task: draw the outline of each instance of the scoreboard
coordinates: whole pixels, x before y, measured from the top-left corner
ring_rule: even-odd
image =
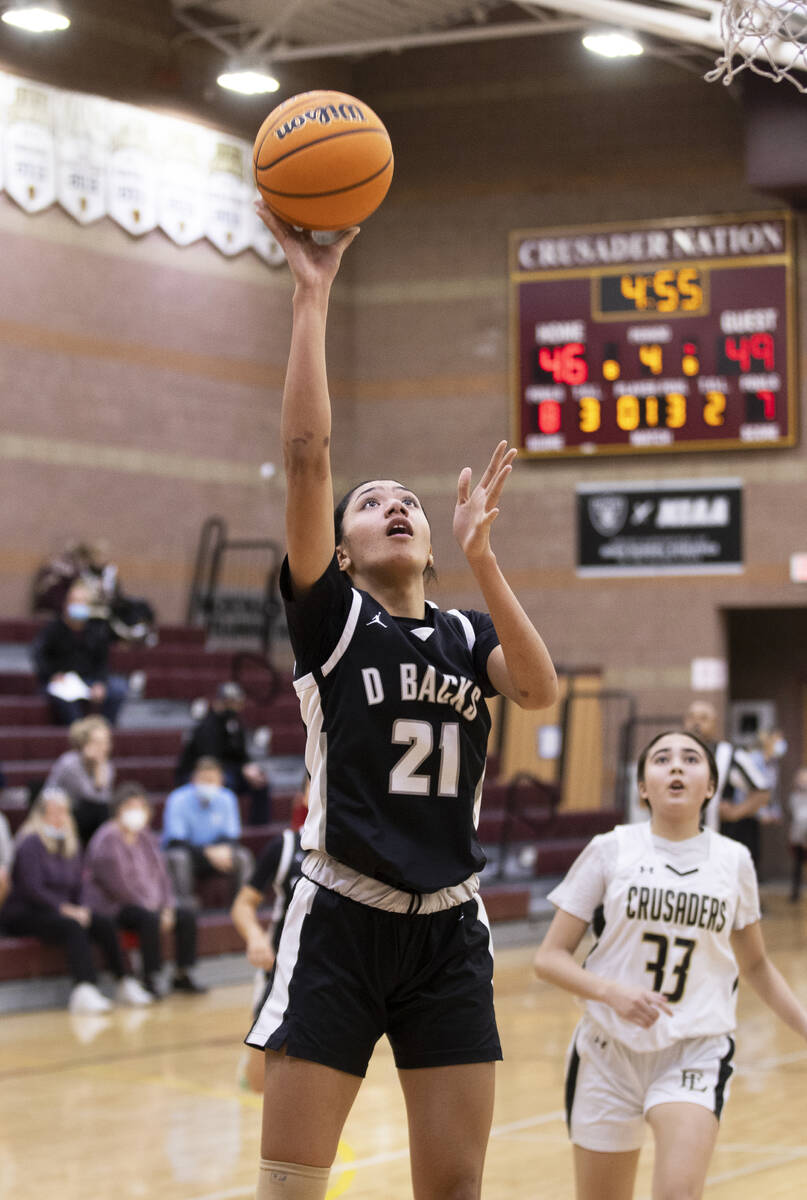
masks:
[[[525,457],[551,457],[654,452],[787,447],[796,444],[796,341],[793,227],[789,211],[515,232],[510,236],[510,274],[514,443]]]

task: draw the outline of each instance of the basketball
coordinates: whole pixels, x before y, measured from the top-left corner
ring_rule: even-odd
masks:
[[[381,119],[362,101],[341,92],[320,90],[294,95],[274,109],[263,122],[253,145],[253,168],[258,191],[275,214],[292,225],[313,230],[339,230],[360,223],[378,207],[387,193],[393,173],[393,155],[389,135]]]

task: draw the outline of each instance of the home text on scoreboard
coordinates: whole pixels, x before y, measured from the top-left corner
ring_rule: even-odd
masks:
[[[788,211],[647,222],[618,226],[522,231],[510,235],[510,258],[514,443],[525,456],[539,457],[794,446],[796,441],[795,322],[793,226]]]

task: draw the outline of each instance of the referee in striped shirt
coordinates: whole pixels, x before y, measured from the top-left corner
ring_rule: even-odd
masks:
[[[719,740],[717,712],[712,703],[698,699],[691,702],[684,716],[684,729],[699,736],[713,750],[718,768],[718,784],[704,816],[704,824],[744,844],[750,850],[755,866],[759,864],[760,828],[756,813],[769,802],[770,794],[766,779],[748,752],[726,740]]]

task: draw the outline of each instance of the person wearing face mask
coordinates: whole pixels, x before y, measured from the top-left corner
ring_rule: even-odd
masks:
[[[11,936],[34,936],[47,943],[64,946],[69,971],[74,983],[69,1005],[71,1011],[77,1013],[102,1013],[112,1008],[111,1001],[99,990],[92,951],[93,943],[99,948],[107,966],[117,981],[117,999],[123,1004],[141,1006],[150,1005],[152,997],[129,972],[116,927],[111,918],[81,900],[82,856],[68,797],[63,791],[53,788],[42,791],[33,806],[30,815],[17,834],[11,891],[0,913],[0,922]]]
[[[136,932],[139,938],[145,989],[154,996],[161,996],[160,975],[162,968],[162,934],[171,933],[174,937],[176,965],[172,985],[174,991],[199,994],[207,990],[192,977],[191,970],[196,960],[197,923],[194,908],[177,904],[164,860],[156,838],[150,828],[152,813],[150,801],[144,788],[135,781],[120,784],[114,795],[114,816],[100,827],[92,837],[86,851],[83,892],[83,901],[95,911],[114,918],[119,928]]]
[[[62,614],[42,628],[33,644],[32,657],[41,688],[48,700],[54,722],[61,725],[69,725],[93,709],[99,710],[113,726],[129,689],[124,677],[110,674],[107,666],[112,635],[106,621],[93,616],[93,595],[85,582],[78,580],[71,586],[66,596]]]
[[[193,902],[197,881],[214,876],[226,876],[230,881],[234,895],[248,879],[253,867],[253,858],[249,850],[240,843],[241,824],[237,796],[225,785],[222,769],[216,758],[204,757],[197,762],[190,782],[172,791],[167,798],[163,819],[162,843],[176,894],[182,901]]]
[[[225,784],[238,795],[247,796],[249,804],[247,823],[251,825],[268,824],[271,818],[270,790],[265,774],[259,766],[250,760],[247,744],[247,732],[241,715],[245,704],[245,693],[236,681],[228,681],[219,686],[215,697],[190,733],[182,748],[176,772],[176,781],[179,786],[188,781],[197,762],[204,757],[214,757],[222,767]]]

